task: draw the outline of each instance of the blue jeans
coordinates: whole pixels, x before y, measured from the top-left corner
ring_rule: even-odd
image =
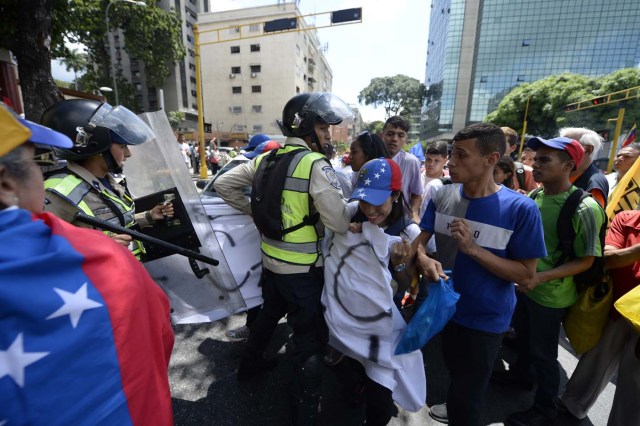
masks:
[[[557,413],[556,399],[559,391],[560,375],[558,361],[558,344],[560,327],[567,308],[551,308],[540,305],[524,294],[518,293],[516,307],[512,322],[517,334],[516,343],[518,352],[518,356],[512,370],[517,374],[523,377],[531,377],[538,385],[534,401],[534,407],[549,417],[555,417]]]

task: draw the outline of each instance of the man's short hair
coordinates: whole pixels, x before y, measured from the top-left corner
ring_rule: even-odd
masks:
[[[428,144],[424,155],[438,155],[442,156],[446,158],[448,157],[448,145],[447,141],[439,140],[441,141],[435,141]]]
[[[409,132],[410,126],[410,125],[409,121],[404,118],[400,116],[392,116],[386,120],[384,126],[383,125],[383,130],[387,128],[388,125],[404,130],[405,132]]]
[[[509,127],[501,127],[506,139],[510,146],[516,145],[518,142],[519,136],[517,132],[513,129]]]
[[[499,153],[501,158],[505,154],[506,148],[505,135],[501,128],[491,123],[476,123],[466,127],[458,132],[453,139],[454,142],[463,140],[476,139],[476,146],[482,155],[487,155],[493,152]]]
[[[585,146],[588,145],[593,146],[593,151],[589,158],[591,162],[596,159],[597,155],[602,147],[603,139],[599,134],[592,130],[587,128],[571,127],[560,128],[559,133],[561,137],[567,137],[578,141],[581,145]]]

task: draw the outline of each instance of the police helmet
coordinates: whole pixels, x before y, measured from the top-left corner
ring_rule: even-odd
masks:
[[[302,137],[313,133],[316,121],[332,125],[340,124],[344,120],[353,117],[353,113],[346,103],[336,96],[330,93],[304,93],[291,98],[284,107],[282,121],[278,121],[279,126],[285,136]]]
[[[132,112],[123,106],[113,107],[109,104],[87,99],[72,99],[59,102],[46,109],[40,119],[40,123],[68,136],[75,144],[71,149],[57,148],[52,148],[59,158],[70,160],[78,160],[98,155],[107,151],[113,143],[132,145],[137,145],[155,137],[150,127]]]

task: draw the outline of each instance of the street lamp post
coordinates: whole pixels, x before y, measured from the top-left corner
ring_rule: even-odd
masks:
[[[124,2],[133,4],[144,7],[148,5],[142,1],[128,0],[110,0],[110,1],[106,8],[105,13],[106,22],[107,30],[107,36],[109,44],[111,64],[112,81],[115,98],[115,105],[119,105],[119,97],[116,79],[115,62],[115,48],[110,35],[109,10],[111,6],[115,3],[120,2]]]

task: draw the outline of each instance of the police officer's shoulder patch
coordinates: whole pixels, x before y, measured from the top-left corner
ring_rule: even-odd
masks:
[[[327,179],[332,186],[333,186],[340,191],[341,187],[337,177],[335,171],[331,166],[328,165],[323,167],[323,172],[324,172]]]

